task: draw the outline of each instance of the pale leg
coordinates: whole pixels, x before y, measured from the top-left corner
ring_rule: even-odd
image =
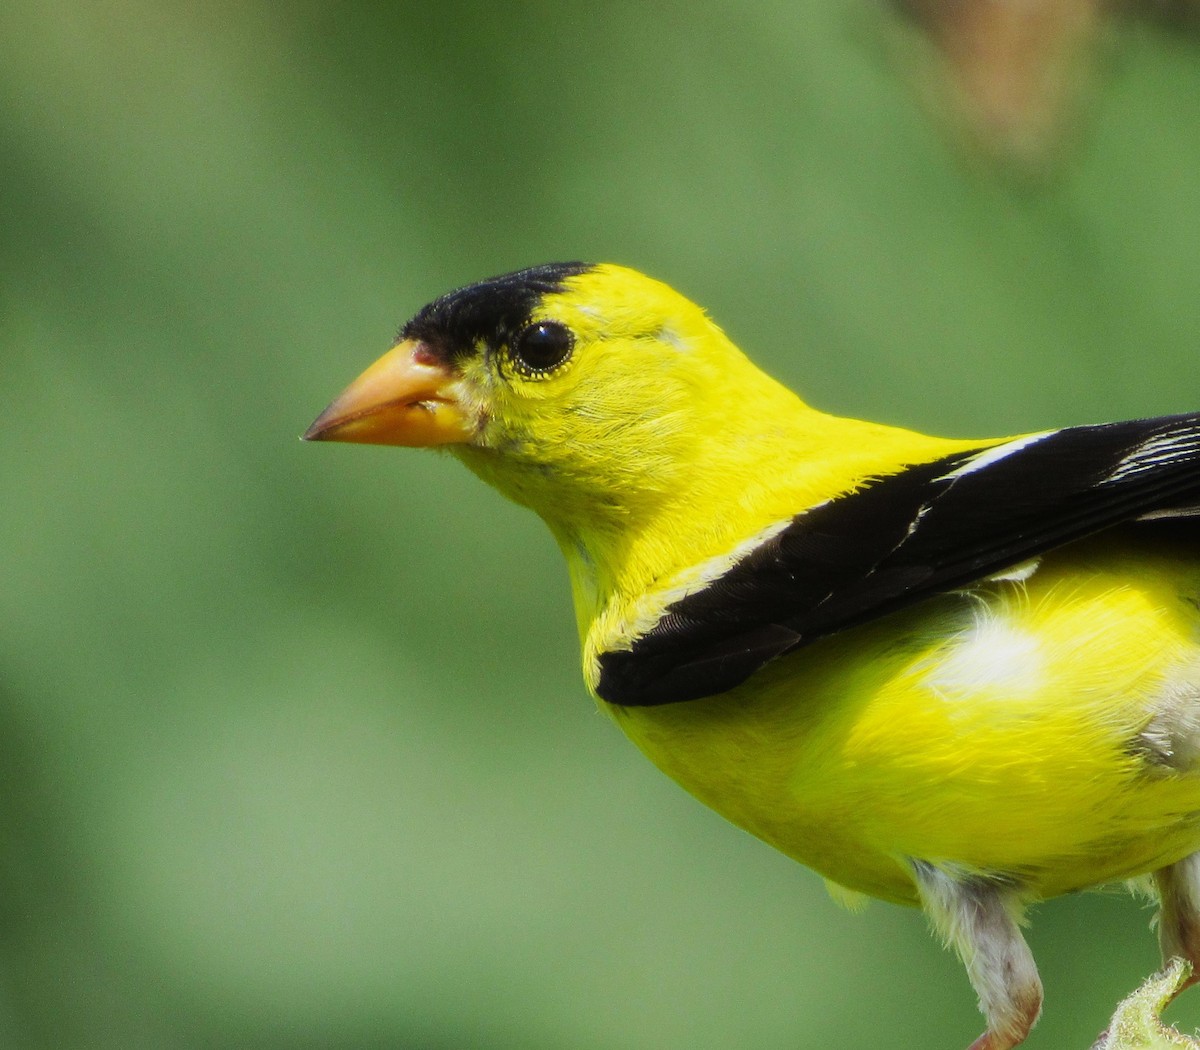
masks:
[[[1153,874],[1160,902],[1158,926],[1159,939],[1164,962],[1179,956],[1191,963],[1194,972],[1188,982],[1189,986],[1200,980],[1200,853],[1195,853]]]
[[[913,864],[922,904],[935,930],[949,946],[954,947],[963,960],[989,1028],[968,1050],[1010,1050],[1025,1039],[1041,1011],[1042,988],[1033,957],[1018,927],[1022,903],[1014,890],[1001,882],[973,876],[957,877],[919,860]]]

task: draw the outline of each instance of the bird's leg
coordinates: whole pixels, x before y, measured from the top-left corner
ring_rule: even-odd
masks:
[[[912,862],[921,902],[935,930],[961,956],[989,1027],[967,1050],[1010,1050],[1025,1039],[1040,1014],[1043,990],[1034,960],[1018,926],[1022,904],[1013,887],[975,875],[956,876],[923,861]]]
[[[1183,958],[1191,964],[1193,973],[1179,991],[1200,981],[1200,853],[1194,853],[1154,873],[1154,879],[1160,903],[1158,933],[1164,963],[1175,957]]]

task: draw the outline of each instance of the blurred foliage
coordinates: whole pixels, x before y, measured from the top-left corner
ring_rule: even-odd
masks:
[[[894,60],[893,26],[874,3],[697,0],[691,4],[230,2],[8,0],[0,9],[0,349],[6,399],[0,472],[0,1044],[7,1048],[648,1048],[890,1046],[964,1045],[980,1026],[961,967],[926,935],[920,915],[880,905],[850,917],[826,900],[818,879],[720,822],[664,780],[593,709],[580,683],[564,573],[544,529],[435,454],[300,445],[295,436],[422,302],[455,285],[529,263],[574,257],[628,263],[702,301],[750,354],[822,407],[947,433],[987,434],[1197,408],[1199,56],[1188,39],[1136,20],[1111,32],[1072,147],[1049,178],[1031,187],[970,160],[928,115]],[[1087,1046],[1121,996],[1157,964],[1146,913],[1123,897],[1087,895],[1039,908],[1031,938],[1047,984],[1047,1012],[1029,1047]]]
[[[1200,1043],[1161,1022],[1160,1016],[1164,1007],[1186,984],[1192,973],[1191,964],[1176,957],[1163,970],[1146,980],[1138,990],[1120,1003],[1107,1029],[1090,1050],[1198,1050]]]
[[[890,6],[923,36],[927,46],[919,51],[909,73],[917,87],[923,86],[934,111],[973,148],[1017,177],[1039,179],[1053,171],[1064,154],[1074,148],[1076,128],[1098,78],[1108,38],[1121,33],[1122,20],[1145,19],[1169,29],[1194,35],[1200,27],[1200,0],[1038,0],[1032,3],[1009,3],[992,0],[889,0]],[[899,43],[906,34],[894,33]]]

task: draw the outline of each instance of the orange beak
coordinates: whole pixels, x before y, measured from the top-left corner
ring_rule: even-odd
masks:
[[[469,442],[473,433],[454,389],[458,378],[426,345],[416,340],[407,340],[398,344],[365,370],[322,412],[303,435],[304,440],[340,441],[401,446],[425,446]]]

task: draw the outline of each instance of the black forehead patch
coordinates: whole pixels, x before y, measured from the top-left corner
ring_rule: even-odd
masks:
[[[458,289],[440,297],[424,307],[400,329],[398,340],[419,339],[445,358],[461,357],[470,353],[480,340],[492,346],[501,345],[524,326],[537,303],[544,295],[562,291],[567,279],[587,272],[593,268],[592,264],[576,262],[546,264],[498,276]]]

